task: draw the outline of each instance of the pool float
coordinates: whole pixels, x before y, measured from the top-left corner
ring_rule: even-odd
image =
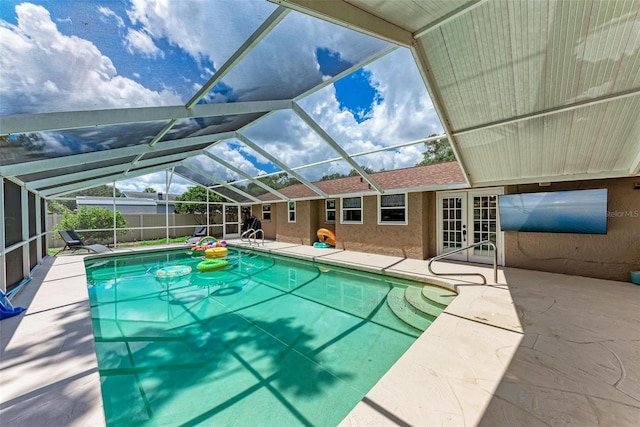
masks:
[[[191,273],[192,269],[190,266],[182,265],[174,265],[159,269],[156,273],[156,278],[161,280],[165,280],[172,279],[184,276]]]
[[[198,242],[191,250],[191,254],[194,256],[200,256],[205,255],[205,250],[215,247],[219,245],[218,240],[210,236],[206,236],[201,239]]]
[[[319,242],[314,242],[313,247],[316,248],[330,248],[332,247],[329,243]]]
[[[317,230],[317,236],[321,243],[325,243],[330,245],[331,246],[335,246],[336,242],[336,238],[334,233],[332,231],[325,228],[321,228]]]
[[[221,258],[226,256],[229,250],[225,247],[212,247],[214,248],[209,248],[205,250],[205,256],[207,259],[216,258]]]
[[[229,262],[227,260],[215,259],[206,259],[198,264],[196,267],[198,271],[203,272],[207,272],[220,270],[224,269],[228,266]]]

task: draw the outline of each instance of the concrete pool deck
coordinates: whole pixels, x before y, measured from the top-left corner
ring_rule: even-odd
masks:
[[[328,264],[349,266],[396,276],[436,281],[442,285],[456,288],[460,294],[342,422],[341,426],[446,425],[547,425],[570,424],[584,426],[633,426],[640,417],[640,286],[627,283],[500,267],[498,284],[482,285],[466,276],[445,279],[428,276],[425,261],[268,241],[260,250],[312,259]],[[104,420],[82,254],[44,258],[42,265],[34,271],[32,281],[19,292],[12,302],[28,309],[24,314],[0,321],[0,426],[102,426]],[[435,271],[481,271],[491,279],[491,267],[449,262],[436,262]],[[231,244],[245,245],[237,240]]]

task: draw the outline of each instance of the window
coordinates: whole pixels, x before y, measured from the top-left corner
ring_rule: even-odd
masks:
[[[342,200],[341,209],[342,213],[341,218],[342,218],[341,223],[362,223],[362,197],[350,197],[348,198],[343,198]]]
[[[263,204],[262,207],[262,220],[265,221],[270,221],[271,219],[271,205],[269,204]]]
[[[334,223],[336,219],[336,200],[334,199],[329,199],[325,201],[325,222],[328,223]]]
[[[296,202],[288,202],[288,222],[291,223],[295,223],[296,221]]]
[[[381,195],[378,197],[379,213],[379,224],[407,224],[407,213],[406,194],[390,194],[388,195]]]

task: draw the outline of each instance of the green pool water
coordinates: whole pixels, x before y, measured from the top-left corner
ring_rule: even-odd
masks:
[[[386,296],[393,288],[417,285],[410,282],[287,258],[230,249],[228,254],[229,266],[224,270],[200,274],[195,266],[201,261],[185,250],[86,260],[88,286],[106,422],[111,426],[127,425],[180,426],[199,425],[226,426],[333,426],[338,424],[414,341],[420,332],[400,321],[386,305]],[[177,265],[192,267],[191,274],[171,279],[156,279],[157,270]]]

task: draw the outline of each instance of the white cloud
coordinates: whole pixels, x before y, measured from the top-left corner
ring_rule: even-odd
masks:
[[[301,101],[303,107],[347,152],[353,154],[378,148],[421,139],[433,133],[442,133],[442,127],[411,54],[407,50],[399,49],[394,52],[369,65],[365,69],[371,73],[371,83],[378,91],[383,100],[380,104],[374,105],[368,120],[358,124],[350,112],[341,111],[332,85]],[[373,165],[375,170],[386,169],[394,169],[412,166],[420,160],[422,145],[410,147],[391,152],[383,152],[371,155],[357,161],[364,164]]]
[[[253,2],[251,14],[238,13],[239,1],[233,0],[211,2],[205,1],[178,1],[168,2],[164,0],[131,0],[132,7],[127,12],[132,23],[142,25],[147,32],[157,38],[165,38],[171,43],[181,48],[198,61],[206,58],[215,64],[216,68],[220,67],[273,10],[275,6],[266,2],[262,3]]]
[[[99,6],[98,8],[98,12],[102,15],[107,18],[110,18],[115,20],[118,27],[120,28],[124,28],[125,26],[124,20],[113,11],[109,8],[104,6]]]
[[[159,193],[166,193],[166,176],[164,172],[159,172],[141,176],[131,179],[122,180],[116,182],[116,187],[121,191],[143,191],[147,188],[153,188]],[[178,176],[174,175],[171,180],[171,184],[169,190],[169,194],[181,194],[188,190],[188,188],[196,185]]]
[[[164,57],[164,52],[159,49],[155,44],[151,36],[144,31],[129,29],[125,38],[125,45],[128,51],[133,54],[138,53],[148,57]]]
[[[62,35],[44,7],[26,3],[15,6],[19,24],[13,25],[0,20],[0,49],[3,53],[0,57],[0,113],[5,114],[31,113],[165,105],[174,105],[183,103],[178,95],[169,90],[153,91],[132,80],[119,75],[111,60],[102,54],[93,43],[75,36]]]

